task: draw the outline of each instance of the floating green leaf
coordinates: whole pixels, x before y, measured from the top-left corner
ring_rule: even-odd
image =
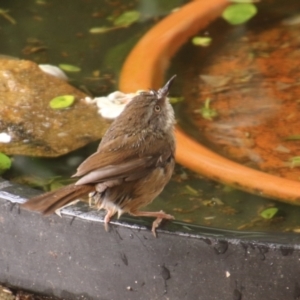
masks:
[[[62,95],[64,96],[59,96],[52,99],[49,104],[52,109],[63,109],[71,106],[73,103],[75,99],[76,98],[72,95]]]
[[[218,114],[216,110],[210,107],[210,101],[211,101],[208,97],[205,101],[204,105],[201,109],[195,110],[196,113],[200,113],[204,119],[211,120],[216,117],[218,116]]]
[[[264,210],[260,213],[260,216],[265,219],[272,219],[277,213],[278,212],[278,208],[274,207],[270,208],[268,208]]]
[[[239,4],[234,4],[227,7],[224,11],[222,15],[222,16],[226,21],[232,25],[236,25],[244,23],[251,19],[252,17],[256,15],[257,11],[257,10],[256,6],[250,3],[237,3]]]
[[[136,22],[140,19],[140,13],[137,11],[127,11],[122,14],[116,18],[114,19],[112,16],[107,18],[108,20],[113,22],[113,26],[109,27],[105,26],[101,27],[95,27],[90,29],[89,32],[92,34],[102,34],[111,31],[130,26],[132,24]]]
[[[210,37],[205,37],[197,36],[192,39],[192,44],[196,46],[200,46],[205,47],[209,46],[211,44],[212,38]]]
[[[140,17],[140,13],[137,11],[128,11],[126,12],[125,12],[115,19],[113,23],[116,26],[122,26],[126,27],[129,26],[134,23],[138,21]]]
[[[67,72],[79,72],[82,70],[78,67],[73,65],[67,64],[59,64],[59,68]]]
[[[11,159],[3,153],[1,151],[0,154],[0,174],[3,174],[6,170],[10,169],[11,165]]]

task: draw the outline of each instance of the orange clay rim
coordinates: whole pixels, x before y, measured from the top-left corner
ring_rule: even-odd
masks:
[[[168,67],[171,58],[180,47],[192,36],[205,27],[212,21],[221,15],[225,7],[229,4],[228,0],[196,0],[184,6],[164,19],[155,26],[141,39],[128,56],[123,67],[120,78],[120,89],[124,92],[131,92],[142,89],[158,88],[163,84],[164,78],[164,74]],[[278,177],[243,166],[219,155],[198,143],[187,135],[177,125],[175,133],[177,140],[176,161],[181,164],[212,179],[252,193],[290,203],[300,205],[300,183],[283,178]]]

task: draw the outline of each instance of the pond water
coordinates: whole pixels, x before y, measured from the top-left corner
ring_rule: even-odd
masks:
[[[105,95],[117,89],[120,71],[126,56],[138,40],[153,26],[174,9],[187,1],[175,0],[114,1],[85,0],[77,1],[39,0],[23,1],[11,0],[0,7],[4,11],[0,15],[0,54],[31,60],[40,64],[67,64],[79,67],[81,71],[68,74],[71,83],[84,91],[97,96]],[[186,100],[174,105],[179,124],[194,137],[231,158],[236,158],[235,148],[229,143],[234,139],[231,134],[236,133],[237,122],[229,136],[220,131],[210,129],[224,126],[224,120],[206,120],[194,112],[202,106],[206,98],[215,99],[212,105],[219,102],[226,91],[228,98],[238,102],[227,103],[227,109],[239,108],[241,79],[248,89],[253,78],[270,83],[271,74],[267,75],[260,70],[251,68],[251,73],[249,64],[240,64],[240,69],[233,74],[226,74],[228,58],[242,56],[239,43],[243,42],[244,51],[255,51],[251,59],[271,57],[269,49],[261,49],[264,45],[255,35],[261,36],[283,21],[296,21],[296,11],[300,12],[300,3],[296,1],[277,1],[257,3],[259,14],[246,25],[235,27],[228,25],[222,20],[218,20],[199,34],[212,37],[213,43],[209,47],[201,48],[188,43],[174,58],[169,74],[179,74],[171,96],[184,96]],[[174,215],[177,220],[193,224],[237,230],[286,231],[300,232],[300,208],[269,199],[258,197],[206,179],[202,176],[177,165],[172,180],[160,196],[146,209],[163,210]],[[67,178],[75,172],[76,168],[85,158],[96,150],[98,143],[93,143],[84,148],[59,158],[44,159],[19,156],[14,156],[12,169],[3,175],[8,179],[46,189],[57,187],[67,182]],[[112,20],[126,11],[140,11],[139,21],[125,28],[116,28],[103,33],[91,33],[91,29],[107,27],[112,27]],[[209,89],[199,75],[209,75],[222,90]],[[270,219],[262,218],[261,213],[269,208],[278,208],[277,214]],[[252,155],[240,158],[242,162],[255,168],[259,167],[252,158],[258,156]],[[296,77],[296,72],[290,74],[288,70],[282,77]],[[300,26],[292,28],[294,36],[300,30]],[[271,40],[273,48],[279,47],[281,40],[276,44]],[[216,82],[217,75],[222,77],[223,83]],[[269,107],[273,96],[267,97]],[[215,106],[220,115],[223,108]],[[291,155],[297,156],[297,146]],[[261,87],[254,85],[255,93]],[[284,91],[288,86],[280,86]],[[246,116],[242,114],[240,118],[244,120]],[[282,144],[281,150],[288,147]],[[297,104],[292,109],[297,109]],[[253,49],[255,42],[257,47]]]

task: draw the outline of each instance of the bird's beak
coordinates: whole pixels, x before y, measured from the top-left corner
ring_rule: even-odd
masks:
[[[169,81],[163,86],[165,87],[160,88],[158,91],[159,98],[164,98],[168,95],[169,91],[170,88],[174,80],[177,75],[173,75]]]

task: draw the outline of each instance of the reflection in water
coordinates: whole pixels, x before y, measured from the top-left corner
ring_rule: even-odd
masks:
[[[251,30],[224,45],[222,52],[213,57],[213,63],[200,69],[199,92],[199,98],[191,104],[188,112],[194,116],[196,126],[201,128],[201,133],[218,152],[230,158],[266,172],[298,181],[300,177],[300,169],[292,168],[289,162],[292,157],[297,157],[300,150],[300,144],[295,137],[291,142],[291,138],[299,135],[300,122],[299,113],[300,84],[294,62],[300,59],[300,54],[298,50],[300,25],[285,26],[279,21],[272,28],[268,28],[262,31]],[[209,98],[211,107],[217,112],[217,117],[212,121],[204,120],[195,108],[199,107],[205,98]]]

